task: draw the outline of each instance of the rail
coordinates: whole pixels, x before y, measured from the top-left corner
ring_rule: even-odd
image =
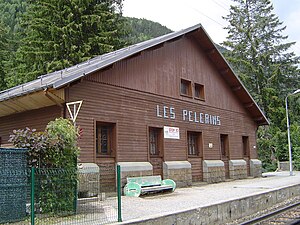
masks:
[[[259,222],[265,221],[276,216],[280,216],[279,215],[296,208],[300,206],[300,202],[298,202],[293,204],[279,209],[269,213],[252,219],[244,222],[239,225],[245,225],[256,224]],[[285,218],[289,219],[285,224],[293,225],[295,224],[299,224],[300,220],[300,218],[299,218],[292,216],[289,218],[285,216]]]

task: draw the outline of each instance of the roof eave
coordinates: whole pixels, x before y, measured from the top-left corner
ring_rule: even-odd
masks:
[[[78,74],[73,77],[66,77],[60,80],[55,82],[53,85],[54,88],[60,88],[85,76],[95,72],[108,66],[111,65],[116,62],[132,56],[133,55],[165,42],[169,41],[175,38],[182,36],[201,28],[202,27],[201,23],[191,27],[183,30],[172,33],[150,40],[140,43],[139,44],[127,47],[128,51],[126,51],[121,54],[117,54],[116,56],[96,65],[90,69],[86,71],[82,72]],[[147,43],[148,41],[148,44],[144,44],[142,43]]]
[[[262,111],[253,98],[244,85],[240,79],[236,74],[233,69],[223,55],[216,46],[212,39],[210,37],[207,33],[203,27],[199,27],[199,28],[203,28],[201,29],[209,40],[212,44],[219,57],[224,61],[227,67],[232,73],[232,74],[236,80],[237,78],[238,83],[241,85],[243,92],[244,90],[246,94],[250,99],[253,104],[254,102],[254,104],[256,108],[259,112],[263,118],[263,120],[262,122],[256,121],[256,122],[259,126],[262,125],[269,125],[270,123],[263,112]]]

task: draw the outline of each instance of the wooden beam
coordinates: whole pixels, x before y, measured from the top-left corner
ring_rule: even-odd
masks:
[[[263,119],[263,117],[256,117],[252,119],[254,119],[254,121],[262,121]]]
[[[210,49],[206,51],[206,54],[211,55],[216,53],[218,51],[214,48],[212,49]]]
[[[225,69],[224,69],[219,72],[223,75],[224,75],[228,74],[229,70],[229,68]]]
[[[254,106],[254,103],[252,102],[248,103],[246,103],[243,105],[247,108],[250,108]]]
[[[242,88],[242,86],[240,85],[236,86],[231,87],[232,91],[236,92],[237,91],[241,90]]]
[[[59,102],[53,97],[49,94],[51,94],[55,96],[55,95],[47,90],[45,90],[44,93],[45,96],[57,105],[62,108],[63,108],[63,105]]]

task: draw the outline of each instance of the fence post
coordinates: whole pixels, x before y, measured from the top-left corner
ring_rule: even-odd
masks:
[[[117,187],[118,203],[118,222],[122,222],[121,207],[121,178],[120,165],[117,165]]]
[[[74,212],[75,210],[74,214],[78,213],[77,212],[77,206],[78,190],[78,176],[77,161],[77,156],[74,161],[75,161],[76,175],[77,176],[76,179],[75,183],[76,181],[76,186],[74,188]],[[73,171],[72,172],[73,174]]]
[[[31,169],[31,225],[34,225],[35,223],[35,214],[34,210],[35,212],[34,207],[35,209],[34,204],[34,195],[35,179],[35,169],[33,166]]]

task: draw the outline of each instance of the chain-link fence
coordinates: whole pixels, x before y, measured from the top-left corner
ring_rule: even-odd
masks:
[[[71,170],[47,168],[40,169],[36,168],[26,168],[26,158],[22,168],[16,168],[24,158],[14,155],[4,156],[1,153],[0,158],[0,224],[4,224],[10,222],[16,225],[35,224],[104,224],[121,221],[121,213],[120,190],[118,195],[116,185],[116,175],[113,178],[115,182],[103,182],[101,185],[101,180],[111,179],[112,173],[111,168],[101,167],[101,169],[95,164],[88,164],[78,170]],[[12,163],[8,162],[12,158],[16,161]],[[118,168],[118,173],[114,174],[120,174],[120,169]],[[20,150],[13,150],[17,152]],[[16,162],[17,158],[20,159]]]

